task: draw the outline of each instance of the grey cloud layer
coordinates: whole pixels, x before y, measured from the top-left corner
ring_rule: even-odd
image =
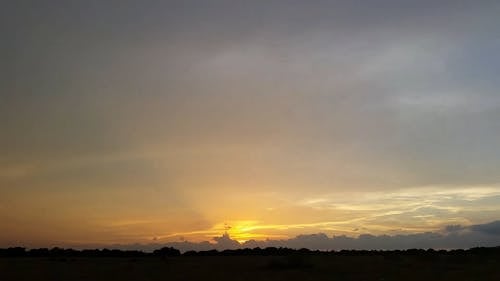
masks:
[[[4,83],[2,114],[7,137],[1,139],[7,162],[54,157],[68,158],[91,152],[108,153],[134,149],[154,141],[168,143],[176,139],[198,146],[202,142],[213,142],[225,145],[248,143],[257,150],[280,145],[283,151],[275,156],[276,165],[292,171],[304,168],[311,171],[310,179],[294,179],[317,184],[311,178],[323,178],[322,182],[345,184],[398,186],[443,183],[491,183],[499,180],[493,171],[499,158],[496,147],[500,137],[498,84],[493,75],[499,64],[493,51],[498,44],[496,29],[498,4],[488,1],[423,1],[379,1],[375,4],[362,1],[275,1],[251,2],[217,1],[212,4],[186,1],[152,2],[141,5],[131,2],[89,2],[74,4],[54,1],[57,5],[7,3],[5,20],[9,22],[7,51],[11,78]],[[336,166],[336,177],[328,177],[320,166]],[[295,168],[291,163],[303,162]],[[376,178],[383,173],[387,179]]]

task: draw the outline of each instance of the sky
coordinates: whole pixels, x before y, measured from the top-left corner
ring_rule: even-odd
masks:
[[[1,3],[0,28],[0,246],[24,245],[29,247],[150,243],[217,243],[226,231],[239,244],[251,241],[286,241],[321,232],[328,237],[399,237],[427,233],[448,236],[450,227],[468,235],[482,225],[490,225],[500,218],[500,79],[500,30],[500,2],[483,0],[408,1],[402,0],[352,1],[237,1],[104,1],[8,0]],[[487,231],[488,238],[500,242],[500,231]]]

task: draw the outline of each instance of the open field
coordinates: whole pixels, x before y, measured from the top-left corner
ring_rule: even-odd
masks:
[[[222,280],[500,280],[500,258],[496,256],[444,256],[436,254],[431,256],[332,256],[310,255],[270,256],[186,256],[162,258],[158,257],[120,258],[97,257],[93,258],[80,258],[63,257],[59,258],[5,257],[0,259],[0,281],[25,280],[53,281],[60,280],[76,281],[91,280],[95,281],[104,280]]]

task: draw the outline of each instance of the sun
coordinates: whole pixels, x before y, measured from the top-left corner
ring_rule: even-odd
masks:
[[[216,225],[214,228],[221,230],[224,234],[228,234],[230,238],[239,242],[240,244],[250,240],[262,240],[270,238],[275,238],[277,235],[268,234],[260,232],[260,231],[264,230],[262,225],[260,225],[260,222],[255,220],[238,220],[236,221],[231,221],[225,222],[221,224]]]

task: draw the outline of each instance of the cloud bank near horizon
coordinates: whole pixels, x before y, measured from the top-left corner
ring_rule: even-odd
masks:
[[[236,249],[249,248],[284,247],[297,249],[304,248],[312,250],[390,250],[419,248],[426,249],[430,248],[437,249],[465,249],[475,247],[491,247],[500,245],[500,219],[489,223],[466,226],[458,225],[448,225],[439,232],[428,232],[412,234],[392,235],[378,235],[362,234],[357,237],[350,237],[343,235],[330,237],[323,233],[299,235],[293,238],[276,240],[272,239],[263,240],[259,241],[255,240],[249,240],[242,243],[232,239],[228,234],[213,238],[213,241],[193,242],[186,241],[162,243],[117,245],[113,245],[110,247],[126,250],[136,250],[151,251],[163,247],[173,247],[183,252],[192,250],[197,251]]]

